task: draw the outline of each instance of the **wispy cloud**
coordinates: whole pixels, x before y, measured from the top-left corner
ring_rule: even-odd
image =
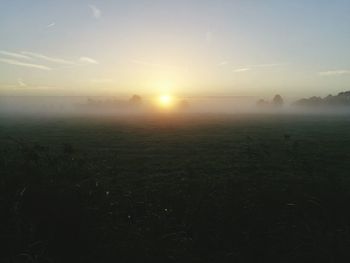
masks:
[[[101,10],[94,5],[88,5],[88,6],[92,12],[93,17],[97,19],[99,19],[100,18],[102,14]]]
[[[335,76],[350,75],[350,70],[329,70],[331,71],[327,71],[319,72],[319,75],[324,76]]]
[[[222,62],[218,63],[219,68],[220,67],[225,66],[229,64],[229,61],[220,61]]]
[[[10,59],[0,58],[0,62],[2,62],[8,64],[24,67],[32,68],[37,69],[49,71],[51,70],[51,68],[44,65],[28,63],[23,62],[16,60]]]
[[[269,68],[281,66],[288,65],[285,63],[272,63],[268,64],[259,64],[249,65],[239,68],[233,70],[233,72],[237,72],[237,73],[241,72],[245,72],[253,70],[259,68]]]
[[[36,58],[59,64],[72,65],[76,64],[75,62],[67,60],[60,58],[47,56],[42,54],[31,52],[23,51],[22,54]]]
[[[46,26],[46,29],[50,28],[55,26],[57,24],[54,22],[51,23]]]
[[[17,81],[17,82],[19,86],[19,87],[23,87],[24,88],[28,86],[20,77]]]
[[[8,56],[19,59],[25,59],[27,60],[32,59],[30,57],[22,54],[11,52],[0,50],[0,54],[6,56]]]
[[[93,64],[99,64],[97,61],[89,57],[81,57],[80,60],[80,62],[84,63]]]
[[[78,59],[74,60],[69,60],[57,57],[53,57],[38,53],[31,52],[27,51],[17,52],[12,52],[4,51],[0,50],[0,55],[7,56],[10,58],[0,57],[0,62],[8,64],[14,65],[31,68],[35,68],[44,70],[61,69],[94,64],[98,64],[100,63],[91,57],[83,56]],[[51,67],[44,64],[48,64],[49,61],[51,65],[52,64],[62,65],[60,67],[56,66]],[[22,60],[31,60],[36,63],[28,63]],[[42,63],[38,61],[43,61],[48,63]]]
[[[237,68],[239,69],[235,69],[232,71],[238,73],[250,71],[252,69],[250,68]]]

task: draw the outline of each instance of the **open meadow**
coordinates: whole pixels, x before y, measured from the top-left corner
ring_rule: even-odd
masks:
[[[0,117],[0,262],[343,262],[350,257],[350,161],[350,117],[346,115],[333,116],[253,115],[174,115],[160,114],[156,116],[62,117],[48,118]]]

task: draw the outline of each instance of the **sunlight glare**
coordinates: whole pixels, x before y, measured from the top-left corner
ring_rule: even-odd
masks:
[[[164,107],[162,108],[167,108],[171,107],[173,100],[171,96],[169,95],[163,95],[159,97],[159,102],[160,106]]]

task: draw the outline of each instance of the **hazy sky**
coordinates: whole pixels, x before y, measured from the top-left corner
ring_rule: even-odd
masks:
[[[168,92],[177,95],[245,95],[268,96],[277,93],[292,96],[324,95],[350,89],[350,0],[155,0],[101,0],[97,1],[69,0],[0,0],[0,94],[30,95],[37,94],[50,95],[133,94],[150,95]]]

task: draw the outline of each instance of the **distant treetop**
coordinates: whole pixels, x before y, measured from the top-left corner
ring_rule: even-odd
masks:
[[[130,101],[129,99],[130,104],[135,105],[140,105],[142,104],[142,100],[141,96],[137,95],[133,95],[130,99]]]
[[[274,96],[276,97],[274,97],[272,102],[273,106],[280,107],[282,107],[284,105],[284,101],[282,97],[278,94],[276,95]]]
[[[299,100],[294,103],[294,105],[301,106],[350,106],[350,91],[344,91],[346,92],[341,92],[337,95],[335,96],[329,95],[323,98],[314,96],[309,98],[304,98]]]
[[[262,99],[258,100],[256,103],[257,106],[260,107],[272,107],[270,106],[277,107],[282,107],[284,105],[284,101],[282,97],[281,96],[277,94],[277,96],[276,94],[271,102],[270,102],[266,100]]]

